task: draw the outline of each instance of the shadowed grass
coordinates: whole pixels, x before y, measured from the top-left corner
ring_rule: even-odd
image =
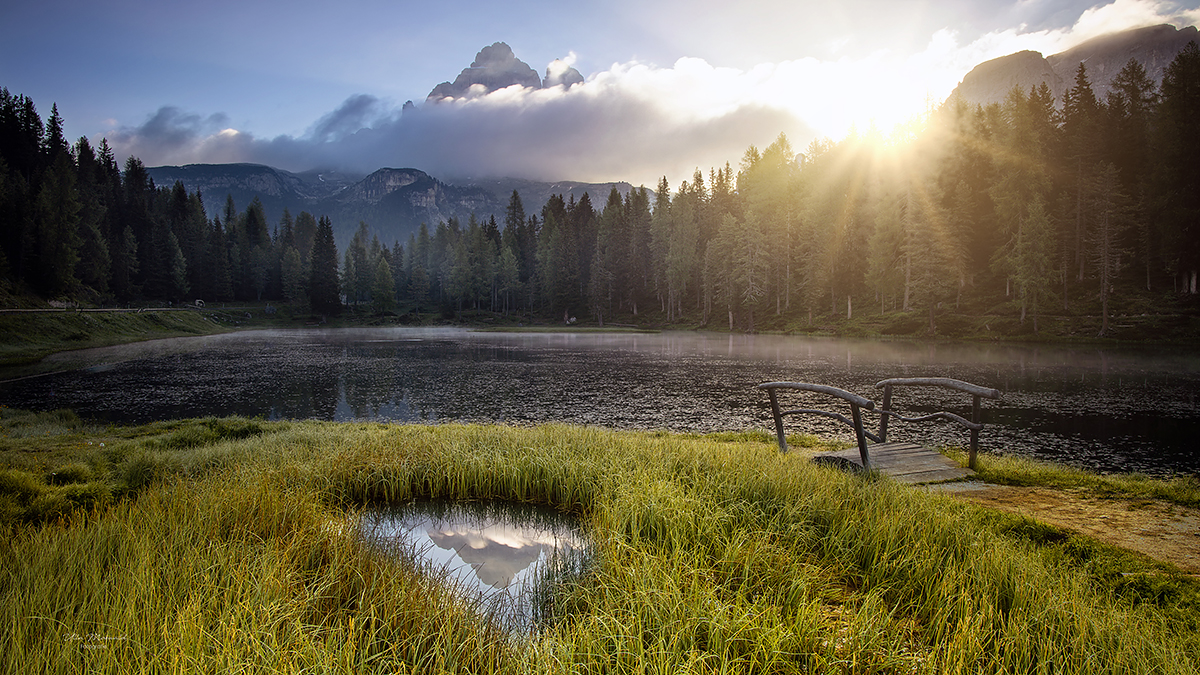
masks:
[[[140,313],[66,312],[0,314],[0,368],[33,364],[54,352],[112,345],[150,339],[219,333],[227,330],[200,312],[190,311],[149,311]]]
[[[782,455],[768,439],[615,432],[553,425],[527,428],[202,420],[107,431],[121,451],[61,458],[62,470],[109,484],[112,498],[43,518],[7,517],[0,538],[0,672],[143,671],[565,673],[1034,672],[1195,673],[1200,640],[1168,596],[1154,602],[1131,600],[1020,520],[877,479],[861,479],[809,464],[801,451]],[[354,535],[359,508],[417,498],[543,503],[581,516],[595,541],[595,564],[554,596],[553,620],[529,640],[512,638],[405,556],[389,558]],[[0,491],[19,505],[61,485],[29,479],[25,468],[8,468]],[[155,468],[134,490],[129,476],[138,461]],[[1189,588],[1187,578],[1168,577],[1175,588]]]

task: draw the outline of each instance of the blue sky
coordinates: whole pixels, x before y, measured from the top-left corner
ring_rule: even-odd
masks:
[[[988,0],[977,2],[934,0],[863,0],[766,2],[616,0],[600,3],[365,0],[341,2],[224,0],[197,3],[133,0],[5,0],[0,7],[0,86],[33,98],[44,117],[57,102],[69,139],[107,137],[119,155],[136,154],[148,165],[252,160],[295,171],[324,167],[369,171],[380,166],[414,166],[444,177],[507,174],[534,178],[647,182],[665,174],[675,184],[695,169],[737,161],[750,143],[763,146],[785,131],[798,151],[816,136],[840,137],[851,124],[889,126],[919,112],[928,100],[941,100],[973,65],[1023,48],[1052,53],[1104,32],[1154,23],[1197,24],[1200,0]],[[504,91],[476,100],[434,106],[423,99],[437,83],[454,79],[482,47],[502,40],[540,75],[554,59],[567,59],[588,81],[567,91]],[[416,107],[402,117],[401,106],[410,99]],[[318,127],[337,131],[317,136]]]

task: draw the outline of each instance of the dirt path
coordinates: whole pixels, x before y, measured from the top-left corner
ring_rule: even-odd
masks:
[[[1036,487],[1013,487],[974,482],[937,484],[929,487],[990,508],[1025,514],[1042,522],[1072,530],[1111,544],[1142,553],[1158,560],[1169,562],[1192,574],[1200,574],[1200,510],[1151,500],[1127,500],[1099,499],[1061,490]]]

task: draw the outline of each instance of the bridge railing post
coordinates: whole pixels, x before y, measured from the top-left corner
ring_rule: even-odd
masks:
[[[770,400],[776,431],[777,441],[782,452],[788,451],[783,422],[785,416],[802,413],[818,415],[836,420],[853,427],[863,467],[869,471],[871,467],[867,439],[878,440],[863,428],[861,409],[873,410],[876,406],[873,401],[839,388],[823,385],[793,382],[771,382],[758,385],[759,389],[766,390]],[[823,410],[809,409],[781,410],[778,399],[778,390],[791,390],[829,395],[846,401],[851,406],[851,419],[847,418],[843,415]]]

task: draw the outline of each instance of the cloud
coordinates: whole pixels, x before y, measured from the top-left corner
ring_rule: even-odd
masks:
[[[543,81],[543,86],[547,88],[558,86],[568,87],[583,83],[584,79],[581,73],[573,67],[578,57],[571,51],[565,59],[556,59],[547,66],[546,75]]]
[[[695,171],[737,162],[750,144],[765,146],[783,131],[798,150],[820,135],[838,138],[854,125],[878,123],[883,131],[945,98],[968,70],[983,61],[1027,48],[1051,54],[1112,30],[1168,22],[1190,25],[1197,10],[1181,10],[1162,0],[1117,0],[1081,12],[1071,28],[993,31],[961,45],[958,34],[948,28],[933,33],[923,51],[907,56],[886,52],[829,60],[806,58],[741,69],[716,66],[697,58],[682,58],[667,68],[638,62],[617,63],[569,87],[537,88],[515,84],[492,90],[482,87],[471,96],[406,104],[401,110],[367,93],[353,96],[314,123],[304,135],[258,138],[246,131],[231,131],[223,113],[204,117],[164,106],[139,127],[120,129],[108,137],[116,152],[140,156],[147,165],[195,162],[258,162],[292,170],[328,168],[367,172],[383,167],[417,167],[443,178],[506,176],[551,180],[625,180],[652,185],[664,174],[675,184]],[[573,54],[547,66],[548,81],[568,71],[575,59]]]
[[[1097,4],[1082,10],[1072,24],[1066,27],[1045,28],[1036,30],[1028,30],[1024,27],[991,32],[978,38],[961,49],[961,56],[976,63],[1023,50],[1039,51],[1046,56],[1064,51],[1092,38],[1117,31],[1162,24],[1172,24],[1178,27],[1195,25],[1200,19],[1200,10],[1183,8],[1176,3],[1163,0],[1114,0],[1104,4]],[[1021,5],[1028,5],[1044,11],[1047,5],[1054,8],[1057,3],[1042,3],[1035,0],[1022,0]]]
[[[303,136],[268,139],[202,124],[199,116],[164,107],[141,126],[120,129],[107,137],[118,154],[136,154],[148,165],[188,163],[257,162],[294,170],[328,167],[366,172],[382,167],[416,167],[442,177],[510,176],[540,179],[629,180],[651,185],[661,176],[688,178],[697,167],[703,170],[737,161],[750,143],[766,145],[782,131],[803,144],[817,132],[781,103],[756,95],[775,85],[764,82],[764,74],[716,68],[698,59],[681,59],[673,68],[658,68],[636,63],[618,64],[575,86],[537,89],[514,85],[482,95],[406,106],[400,112],[369,95],[353,96],[312,125]]]
[[[210,139],[219,136],[228,125],[228,117],[221,112],[204,117],[197,114],[185,112],[174,106],[162,106],[140,126],[133,128],[121,128],[109,133],[107,137],[112,145],[126,155],[140,156],[144,153],[154,156],[189,156]]]
[[[376,97],[364,94],[358,94],[348,98],[338,109],[322,117],[309,131],[308,135],[316,142],[327,142],[340,139],[370,125],[380,116],[381,102]]]

